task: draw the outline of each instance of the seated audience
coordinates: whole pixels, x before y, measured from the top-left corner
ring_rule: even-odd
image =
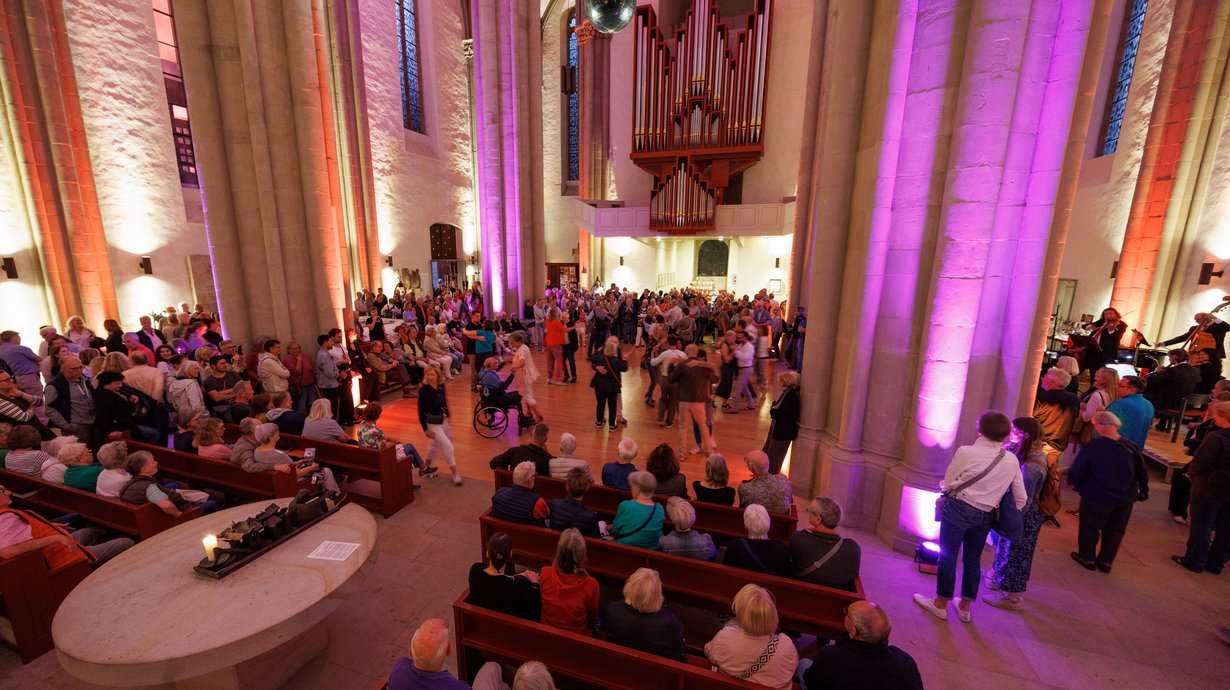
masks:
[[[319,398],[312,403],[309,414],[303,425],[302,434],[305,438],[338,443],[355,443],[347,436],[342,428],[333,417],[330,401],[326,398]]]
[[[272,406],[272,396],[268,394],[263,393],[255,395],[250,399],[248,404],[251,416],[257,419],[263,424],[268,422],[267,414]]]
[[[119,538],[101,542],[104,533],[101,529],[90,527],[69,531],[62,525],[50,522],[36,513],[12,509],[11,491],[0,485],[0,561],[41,549],[49,567],[55,568],[83,560],[95,565],[105,562],[133,545],[133,540],[126,538]]]
[[[176,411],[176,430],[172,437],[172,448],[177,451],[188,453],[196,453],[196,449],[193,443],[199,423],[203,417],[191,409],[181,409]]]
[[[626,581],[623,588],[623,599],[610,602],[602,621],[602,628],[609,642],[651,654],[681,661],[685,659],[684,640],[684,625],[677,616],[663,608],[664,600],[661,581],[657,571],[649,568],[638,568]]]
[[[589,576],[584,567],[587,553],[584,537],[575,529],[568,529],[561,533],[553,564],[542,569],[540,579],[542,605],[541,622],[560,629],[582,634],[590,634],[598,621],[599,603],[599,586],[597,580]]]
[[[438,618],[431,618],[422,623],[413,635],[407,655],[396,661],[389,675],[387,690],[470,690],[470,686],[454,677],[445,667],[446,660],[453,653],[452,636],[446,622]]]
[[[52,457],[40,449],[41,437],[37,429],[32,426],[23,424],[15,426],[8,436],[8,446],[9,452],[5,458],[5,469],[17,473],[41,477],[42,467]]]
[[[714,559],[717,552],[716,547],[710,535],[694,531],[692,527],[696,519],[695,508],[687,501],[678,497],[671,497],[666,504],[666,513],[674,526],[674,530],[660,538],[660,547],[664,552],[686,557],[709,561]]]
[[[391,446],[395,448],[398,461],[409,456],[414,467],[419,468],[419,476],[429,476],[435,473],[435,468],[427,468],[424,461],[416,449],[410,443],[399,443],[386,437],[384,433],[376,424],[382,414],[383,408],[379,402],[373,401],[365,406],[362,412],[362,419],[356,433],[358,443],[361,447],[377,449],[383,449]]]
[[[271,407],[266,414],[267,421],[277,425],[282,433],[294,435],[302,435],[304,424],[306,420],[306,415],[293,409],[293,399],[289,391],[280,391],[271,395]]]
[[[761,451],[750,451],[745,458],[746,466],[753,476],[740,484],[738,490],[741,508],[755,503],[763,505],[770,513],[789,514],[792,500],[792,494],[788,477],[783,474],[769,474],[769,457]]]
[[[104,370],[96,379],[97,387],[94,391],[95,430],[101,438],[106,438],[113,433],[131,433],[134,439],[141,441],[156,442],[156,438],[147,430],[142,430],[136,423],[134,418],[135,408],[138,399],[135,394],[125,394],[121,389],[124,381],[122,373]]]
[[[67,468],[65,463],[61,462],[60,455],[63,450],[74,444],[78,443],[78,437],[70,435],[64,435],[54,439],[47,444],[47,452],[49,459],[44,462],[39,473],[40,478],[51,483],[63,484],[64,474]],[[66,459],[77,455],[79,451],[73,448],[65,457]]]
[[[257,426],[254,432],[254,440],[258,444],[253,453],[251,463],[245,463],[243,469],[248,472],[275,471],[288,473],[294,471],[298,477],[312,476],[314,484],[319,482],[327,493],[339,494],[340,490],[331,469],[321,467],[318,463],[305,460],[297,461],[286,453],[276,448],[277,444],[280,439],[280,432],[276,424],[267,423]]]
[[[835,501],[826,497],[817,497],[810,503],[805,512],[811,528],[798,531],[791,535],[789,545],[793,567],[791,574],[794,578],[820,585],[851,591],[855,591],[855,578],[859,575],[861,552],[859,545],[852,539],[841,538],[836,531],[843,514],[841,506]]]
[[[568,496],[551,500],[550,509],[549,527],[556,530],[564,530],[575,527],[586,537],[600,538],[597,514],[585,507],[582,501],[584,495],[592,485],[592,478],[587,471],[574,467],[565,478]]]
[[[633,462],[639,449],[635,440],[628,438],[623,438],[617,446],[617,460],[603,465],[601,475],[603,485],[619,489],[629,490],[628,476],[637,470]]]
[[[577,444],[577,440],[574,435],[566,432],[560,435],[559,444],[559,455],[550,459],[548,465],[551,477],[558,479],[564,479],[574,467],[581,470],[589,477],[591,485],[593,480],[591,471],[587,462],[576,457],[575,452]]]
[[[8,442],[8,434],[13,430],[13,425],[8,423],[0,422],[0,468],[5,467],[5,458],[9,451],[7,446]]]
[[[71,443],[61,448],[57,455],[57,460],[65,468],[62,477],[62,483],[67,486],[85,491],[95,492],[98,478],[103,470],[101,465],[94,464],[94,459],[86,445],[82,443]]]
[[[503,532],[496,532],[488,540],[485,552],[485,562],[472,564],[469,574],[469,593],[467,601],[474,605],[537,622],[540,618],[541,602],[538,573],[531,571],[515,574],[510,558],[512,549],[511,537]]]
[[[1202,379],[1200,370],[1190,364],[1188,352],[1182,349],[1173,349],[1168,352],[1168,364],[1147,376],[1144,397],[1158,410],[1179,410],[1185,397],[1194,392]],[[1164,422],[1159,422],[1158,429],[1167,430]]]
[[[512,474],[513,485],[499,488],[493,496],[490,513],[492,517],[517,523],[543,526],[551,511],[547,503],[533,489],[536,473],[533,461],[524,461],[515,467]]]
[[[21,389],[11,373],[0,370],[0,422],[14,426],[24,424],[34,426],[43,440],[50,440],[54,435],[51,431],[37,416],[38,410],[44,404],[41,393],[32,394]],[[31,374],[26,378],[37,381],[37,374]],[[37,383],[32,388],[38,389]]]
[[[650,452],[646,464],[646,470],[653,475],[657,483],[656,495],[665,496],[678,496],[685,499],[689,498],[686,488],[687,486],[686,478],[680,470],[679,462],[671,445],[667,443],[661,443]]]
[[[778,631],[778,615],[772,594],[760,586],[748,583],[737,593],[732,604],[735,619],[719,631],[712,640],[705,645],[705,654],[714,667],[721,673],[780,690],[790,690],[799,658],[793,640]]]
[[[799,661],[804,690],[822,690],[830,688],[889,688],[904,690],[920,690],[924,687],[916,663],[908,653],[888,643],[891,627],[887,613],[880,607],[868,601],[858,601],[848,607],[844,622],[849,637],[821,647],[814,661],[805,659]]]
[[[202,457],[217,460],[230,461],[232,452],[231,447],[225,444],[222,439],[225,425],[222,419],[207,416],[199,421],[192,443],[196,453]]]
[[[95,486],[95,491],[98,495],[118,499],[122,490],[131,479],[131,475],[124,469],[127,455],[127,445],[122,441],[116,441],[102,445],[97,454],[97,459],[103,469],[98,475]]]
[[[241,420],[238,425],[240,436],[232,446],[231,462],[239,465],[249,471],[260,471],[246,468],[250,466],[255,466],[254,454],[256,449],[260,444],[256,441],[255,432],[260,425],[259,421],[251,416]]]
[[[733,487],[728,486],[729,472],[726,461],[723,455],[714,453],[707,458],[705,468],[705,479],[701,481],[693,481],[693,487],[697,501],[733,507],[736,493]]]
[[[534,463],[538,476],[550,476],[550,461],[552,456],[546,446],[550,431],[548,425],[544,422],[538,422],[532,429],[530,442],[509,449],[493,458],[489,464],[492,469],[510,469],[525,461],[530,461]]]
[[[744,508],[744,523],[748,533],[748,537],[733,540],[727,545],[722,562],[726,565],[784,577],[788,576],[791,563],[790,549],[785,543],[767,537],[771,519],[763,505],[753,504]]]
[[[158,481],[155,476],[158,468],[157,462],[151,453],[144,451],[138,451],[128,455],[125,462],[126,470],[133,477],[120,493],[121,500],[138,505],[153,503],[169,515],[177,517],[184,511],[194,507],[200,507],[206,514],[219,509],[225,497],[219,492],[207,489],[193,492],[191,496],[202,500],[192,500],[178,489],[172,488]]]
[[[511,690],[557,690],[548,668],[543,663],[536,661],[527,661],[518,668],[515,674]],[[503,681],[501,667],[497,662],[487,662],[479,671],[472,686],[474,690],[510,690],[510,686]]]
[[[632,498],[621,502],[609,530],[611,536],[616,542],[655,550],[659,550],[665,511],[661,504],[653,500],[656,487],[656,480],[652,474],[646,471],[637,471],[628,476]]]
[[[189,410],[203,416],[209,414],[204,398],[204,394],[201,383],[201,367],[197,362],[186,359],[178,366],[176,377],[167,383],[165,388],[167,401],[175,410]],[[213,380],[211,375],[206,381]]]

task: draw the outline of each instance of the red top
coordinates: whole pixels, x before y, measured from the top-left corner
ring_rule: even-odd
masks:
[[[560,320],[549,320],[545,322],[545,328],[544,345],[549,347],[563,345],[567,340],[567,333],[565,324]]]
[[[586,575],[571,575],[560,573],[552,566],[546,566],[541,570],[540,587],[542,601],[541,622],[563,630],[588,635],[598,619],[599,601],[599,586],[595,579]]]

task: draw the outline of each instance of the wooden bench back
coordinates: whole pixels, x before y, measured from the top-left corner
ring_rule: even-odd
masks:
[[[158,462],[160,474],[243,496],[247,498],[260,499],[295,496],[301,484],[295,474],[272,471],[252,473],[245,471],[239,465],[226,461],[211,459],[147,443],[126,440],[129,451],[142,450],[150,452]],[[310,488],[305,482],[303,488]]]
[[[371,496],[353,491],[349,492],[351,500],[366,508],[379,512],[387,519],[414,500],[413,466],[409,458],[398,461],[395,449],[391,446],[380,450],[339,443],[309,439],[295,434],[280,434],[279,448],[289,451],[316,448],[316,459],[323,465],[330,467],[336,474],[347,475],[352,479],[367,479],[380,483],[379,496]],[[231,444],[240,437],[238,425],[226,424],[223,440]]]
[[[24,665],[54,648],[51,631],[52,621],[59,606],[71,590],[89,574],[89,566],[84,560],[64,565],[53,570],[48,567],[41,550],[24,553],[9,559],[0,558],[0,600],[3,600],[4,610],[12,628],[17,650]]]
[[[172,517],[153,504],[136,505],[63,485],[44,481],[39,478],[0,469],[0,482],[15,493],[23,494],[34,493],[24,499],[35,506],[63,513],[78,513],[88,522],[129,535],[147,538],[171,527],[201,515],[200,508],[193,508],[182,513],[178,519]]]
[[[698,501],[690,501],[696,512],[695,529],[711,535],[720,543],[747,536],[741,509]],[[594,484],[586,493],[582,501],[588,508],[607,518],[614,516],[620,502],[631,499],[630,491]],[[786,542],[797,529],[797,510],[793,505],[789,514],[770,513],[769,537]],[[535,478],[534,490],[548,501],[567,496],[565,481],[559,479],[539,476]],[[509,470],[495,469],[495,489],[512,485],[512,474]],[[655,496],[655,500],[665,504],[669,497]]]
[[[497,661],[517,665],[532,659],[546,664],[556,681],[567,678],[585,687],[612,690],[754,690],[763,686],[724,675],[709,669],[707,662],[696,657],[685,662],[652,655],[586,635],[581,635],[475,606],[466,602],[468,590],[453,604],[459,677],[471,683],[484,661]]]
[[[675,598],[726,614],[737,592],[748,583],[761,585],[775,596],[782,628],[814,634],[819,637],[835,638],[845,634],[844,609],[852,603],[864,599],[861,580],[855,580],[857,591],[851,592],[699,560],[587,537],[587,571],[597,577],[611,579],[619,585],[639,567],[652,568],[659,573],[663,588]],[[485,545],[492,534],[502,531],[510,535],[513,546],[513,560],[522,565],[539,566],[553,562],[560,533],[546,528],[508,522],[491,517],[489,511],[480,516],[481,545]]]

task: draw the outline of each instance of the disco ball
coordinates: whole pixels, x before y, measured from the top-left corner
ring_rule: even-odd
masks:
[[[597,31],[608,34],[613,34],[625,28],[633,18],[636,6],[635,0],[586,0],[585,7],[587,17]]]

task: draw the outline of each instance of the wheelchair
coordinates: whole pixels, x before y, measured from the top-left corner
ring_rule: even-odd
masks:
[[[503,405],[480,397],[474,408],[473,427],[478,434],[485,438],[493,439],[502,435],[508,427],[510,420],[510,410],[517,409],[519,415],[520,402],[514,402]]]

